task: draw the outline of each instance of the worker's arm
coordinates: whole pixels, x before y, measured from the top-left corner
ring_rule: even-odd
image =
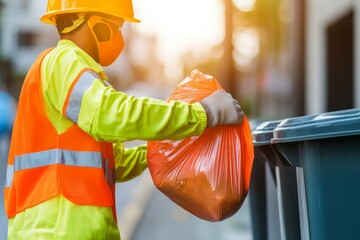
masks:
[[[125,141],[137,139],[143,140],[180,139],[195,135],[200,135],[206,127],[206,114],[203,108],[199,103],[191,104],[175,101],[170,103],[160,100],[145,97],[139,98],[117,91],[110,86],[105,86],[99,79],[89,76],[88,82],[90,83],[86,89],[82,88],[78,91],[75,86],[74,90],[70,94],[75,96],[80,104],[72,109],[72,98],[70,95],[70,100],[68,105],[64,114],[70,119],[77,123],[82,129],[98,140],[109,141]]]
[[[140,175],[147,167],[147,162],[146,158],[147,150],[147,145],[141,145],[136,147],[128,148],[124,148],[122,143],[113,143],[115,160],[116,182],[122,182],[127,181]]]
[[[50,120],[60,135],[75,123],[86,132],[99,141],[115,142],[132,140],[136,139],[145,140],[178,139],[201,134],[206,127],[207,121],[206,112],[200,103],[190,104],[183,102],[170,102],[149,98],[137,98],[116,90],[101,79],[102,68],[84,52],[69,41],[61,40],[55,49],[46,56],[42,65],[42,76],[43,90],[46,102],[45,109]]]
[[[199,103],[190,104],[178,101],[169,102],[145,97],[141,98],[130,96],[122,92],[117,91],[107,84],[105,75],[102,68],[86,53],[69,40],[61,40],[56,48],[47,55],[43,61],[41,74],[43,91],[45,99],[45,110],[49,119],[59,134],[63,133],[74,124],[78,124],[78,126],[97,140],[111,142],[125,141],[137,139],[142,140],[177,140],[196,135],[201,135],[205,128],[219,125],[240,124],[243,117],[240,105],[228,94],[223,91],[217,91]]]

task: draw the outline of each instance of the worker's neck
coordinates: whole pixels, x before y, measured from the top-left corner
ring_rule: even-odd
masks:
[[[98,57],[97,50],[97,46],[93,37],[86,25],[80,27],[74,31],[65,34],[61,34],[61,39],[68,40],[69,40],[73,42],[80,48],[90,55],[96,62]]]

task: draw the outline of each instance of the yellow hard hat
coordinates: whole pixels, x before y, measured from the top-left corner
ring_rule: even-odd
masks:
[[[61,14],[70,13],[80,13],[93,12],[107,14],[116,17],[122,18],[125,20],[132,22],[140,22],[140,20],[134,18],[134,13],[132,4],[132,0],[48,0],[47,12],[40,18],[42,22],[55,25],[56,23],[56,16]]]

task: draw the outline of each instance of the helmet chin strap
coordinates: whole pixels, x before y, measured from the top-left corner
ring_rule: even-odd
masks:
[[[62,34],[71,32],[72,31],[79,27],[80,25],[86,21],[86,14],[84,13],[78,13],[78,19],[74,20],[72,25],[63,29],[60,33]]]

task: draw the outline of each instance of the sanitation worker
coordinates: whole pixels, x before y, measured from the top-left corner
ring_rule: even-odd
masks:
[[[140,22],[134,16],[131,0],[49,0],[46,13],[41,18],[42,22],[55,25],[60,35],[60,40],[56,47],[44,51],[36,60],[26,76],[19,99],[18,110],[14,126],[7,168],[5,192],[5,209],[9,219],[8,228],[8,239],[97,239],[120,239],[115,212],[115,198],[114,191],[115,183],[128,180],[137,176],[147,167],[146,154],[146,146],[125,149],[122,142],[135,139],[146,140],[175,140],[202,134],[205,128],[219,125],[242,124],[243,113],[238,103],[228,94],[223,91],[217,91],[199,103],[191,104],[179,101],[167,102],[150,98],[137,98],[115,90],[109,83],[102,67],[112,64],[124,47],[121,29],[125,21]]]

